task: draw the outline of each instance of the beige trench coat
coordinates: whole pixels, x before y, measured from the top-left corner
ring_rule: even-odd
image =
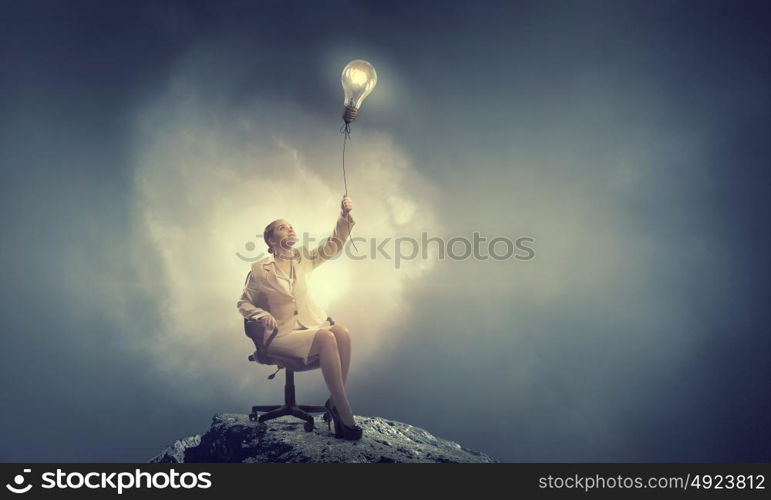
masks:
[[[286,288],[279,283],[274,264],[275,258],[273,254],[252,264],[249,278],[237,303],[238,310],[246,319],[258,319],[270,313],[274,316],[277,322],[278,332],[274,340],[277,346],[281,346],[281,338],[285,338],[295,330],[297,321],[307,328],[323,324],[327,318],[327,314],[313,299],[307,291],[307,276],[321,264],[336,256],[341,252],[355,222],[349,212],[347,216],[339,215],[331,237],[321,246],[311,249],[304,247],[295,250],[295,278],[293,294],[288,292]],[[302,346],[296,348],[300,352],[294,353],[307,360],[307,352],[310,348],[311,338],[301,341]]]

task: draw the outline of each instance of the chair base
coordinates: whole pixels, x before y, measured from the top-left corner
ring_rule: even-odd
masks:
[[[292,416],[305,421],[304,428],[307,433],[311,431],[315,428],[314,417],[309,413],[326,413],[327,409],[323,406],[301,405],[297,405],[295,399],[294,374],[293,370],[286,370],[285,397],[285,401],[283,405],[254,405],[249,416],[250,421],[257,421],[261,423],[270,420],[284,416]],[[260,415],[259,412],[266,412]]]
[[[260,423],[287,415],[295,417],[305,421],[304,428],[307,432],[313,431],[315,425],[314,417],[309,413],[326,413],[325,406],[297,405],[285,405],[261,405],[253,406],[249,418],[252,421],[258,421]],[[266,412],[262,414],[258,413]]]

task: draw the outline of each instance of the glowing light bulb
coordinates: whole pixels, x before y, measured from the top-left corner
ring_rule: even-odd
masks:
[[[377,82],[377,74],[374,67],[368,62],[359,58],[348,63],[342,71],[341,82],[345,93],[343,118],[346,124],[348,124],[356,119],[360,107],[363,101],[373,90]]]

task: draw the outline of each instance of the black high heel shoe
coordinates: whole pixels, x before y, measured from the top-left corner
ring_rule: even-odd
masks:
[[[323,420],[328,424],[328,431],[329,429],[331,432],[332,408],[331,400],[329,399],[325,402],[324,407],[325,407],[327,411],[325,412],[323,416]]]
[[[363,433],[363,429],[359,426],[355,424],[353,426],[349,426],[342,422],[342,420],[336,407],[332,404],[329,398],[325,403],[325,407],[328,408],[324,418],[330,426],[328,416],[329,414],[334,421],[335,425],[335,438],[342,438],[348,440],[358,440],[362,438]]]

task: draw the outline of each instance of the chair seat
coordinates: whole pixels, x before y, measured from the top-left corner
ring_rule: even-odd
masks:
[[[273,365],[293,371],[297,372],[302,371],[307,371],[320,368],[320,360],[318,354],[309,358],[307,366],[300,357],[288,355],[283,355],[275,353],[271,353],[265,356],[260,356],[260,358],[268,357],[269,363],[261,363],[257,357],[253,354],[249,356],[249,360],[270,366]],[[245,332],[248,337],[252,339],[256,347],[262,345],[264,332],[261,325],[258,321],[248,320],[244,321]],[[334,322],[330,316],[328,319],[333,325]]]
[[[302,358],[291,356],[284,356],[276,354],[271,354],[269,357],[270,361],[267,365],[273,365],[296,372],[308,371],[320,368],[320,360],[318,356],[309,357],[309,362],[306,366],[303,362]],[[253,354],[249,356],[249,360],[252,361],[258,362]]]

